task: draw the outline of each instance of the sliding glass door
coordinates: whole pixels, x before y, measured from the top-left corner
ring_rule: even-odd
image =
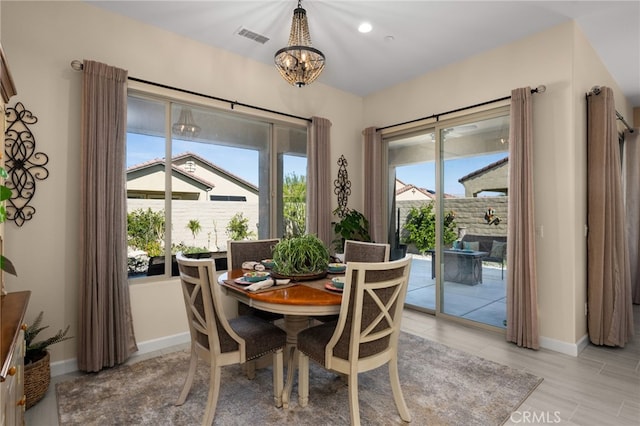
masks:
[[[504,275],[507,229],[508,189],[508,134],[509,116],[483,118],[441,129],[441,150],[443,197],[442,197],[440,245],[441,249],[439,258],[441,298],[440,312],[453,316],[497,327],[503,327],[506,319],[506,280]]]
[[[392,236],[390,240],[394,251],[403,252],[408,249],[414,257],[411,269],[406,303],[418,309],[432,311],[436,310],[436,284],[432,258],[428,250],[435,248],[436,237],[435,228],[436,172],[436,146],[433,128],[426,128],[410,134],[405,134],[388,140],[388,156],[390,207],[390,226]]]
[[[500,108],[490,112],[441,122],[411,132],[384,137],[388,149],[390,234],[393,248],[406,249],[414,258],[406,302],[408,307],[503,328],[506,315],[506,257],[508,190],[508,145],[509,117],[507,108]]]

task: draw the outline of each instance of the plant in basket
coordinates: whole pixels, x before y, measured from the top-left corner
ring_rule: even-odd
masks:
[[[316,235],[306,234],[301,236],[284,239],[275,245],[273,255],[273,262],[272,275],[295,279],[314,278],[319,275],[326,274],[329,261],[329,254],[328,250],[323,243]]]
[[[52,345],[73,338],[67,335],[70,327],[69,324],[64,331],[61,329],[53,336],[41,341],[34,342],[35,337],[42,331],[50,326],[41,326],[44,313],[41,311],[32,324],[26,328],[25,333],[26,348],[24,360],[24,390],[26,398],[26,408],[28,409],[40,400],[46,392],[50,383],[50,358],[47,348]]]

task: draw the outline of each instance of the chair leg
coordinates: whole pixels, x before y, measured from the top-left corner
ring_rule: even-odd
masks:
[[[195,377],[196,370],[198,357],[193,348],[192,348],[191,352],[189,368],[187,377],[185,381],[184,385],[178,400],[174,405],[179,406],[185,402],[187,397],[189,393]]]
[[[351,425],[360,425],[359,405],[358,396],[358,376],[357,371],[352,371],[348,376],[348,383],[349,401],[350,411]]]
[[[299,351],[298,361],[298,384],[299,404],[301,407],[305,407],[308,405],[309,395],[309,357],[305,354]]]
[[[245,367],[244,367],[247,377],[249,380],[253,380],[255,378],[256,362],[253,360],[245,363]]]
[[[398,411],[403,421],[407,422],[411,422],[411,416],[402,394],[398,372],[397,359],[393,358],[389,363],[389,370],[390,382],[392,389],[394,400]]]
[[[273,375],[274,397],[276,407],[282,407],[283,403],[283,399],[282,397],[284,385],[283,370],[283,350],[279,348],[273,355]]]
[[[207,403],[203,419],[202,426],[212,426],[214,418],[219,394],[221,374],[221,367],[217,365],[212,364],[210,371],[210,379]]]

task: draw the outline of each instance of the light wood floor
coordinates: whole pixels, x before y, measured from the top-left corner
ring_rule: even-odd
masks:
[[[543,381],[512,416],[507,425],[549,424],[595,426],[640,426],[640,305],[634,305],[635,339],[623,349],[588,346],[577,358],[546,350],[533,351],[519,348],[506,342],[503,335],[489,331],[480,330],[414,311],[406,310],[403,319],[403,330],[466,352],[543,377]],[[77,373],[52,378],[52,384],[44,399],[26,412],[26,426],[54,426],[58,424],[55,390],[55,383],[75,377]],[[132,362],[172,351],[175,347],[133,358]],[[420,425],[420,419],[414,419],[413,424]]]

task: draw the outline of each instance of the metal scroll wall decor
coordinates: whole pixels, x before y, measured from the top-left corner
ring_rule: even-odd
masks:
[[[337,194],[338,206],[335,212],[338,217],[344,218],[348,212],[347,204],[349,195],[351,195],[351,183],[348,179],[347,164],[347,159],[342,154],[336,163],[339,165],[338,178],[334,182],[334,194]]]
[[[5,184],[14,193],[8,201],[7,210],[7,220],[12,220],[20,227],[35,214],[35,208],[29,205],[36,192],[36,180],[42,181],[48,177],[49,173],[45,166],[49,160],[46,154],[35,151],[36,147],[35,137],[28,126],[37,123],[37,118],[30,111],[26,110],[23,104],[19,102],[13,108],[8,107],[6,113],[8,126],[5,132],[5,165],[8,175]]]

